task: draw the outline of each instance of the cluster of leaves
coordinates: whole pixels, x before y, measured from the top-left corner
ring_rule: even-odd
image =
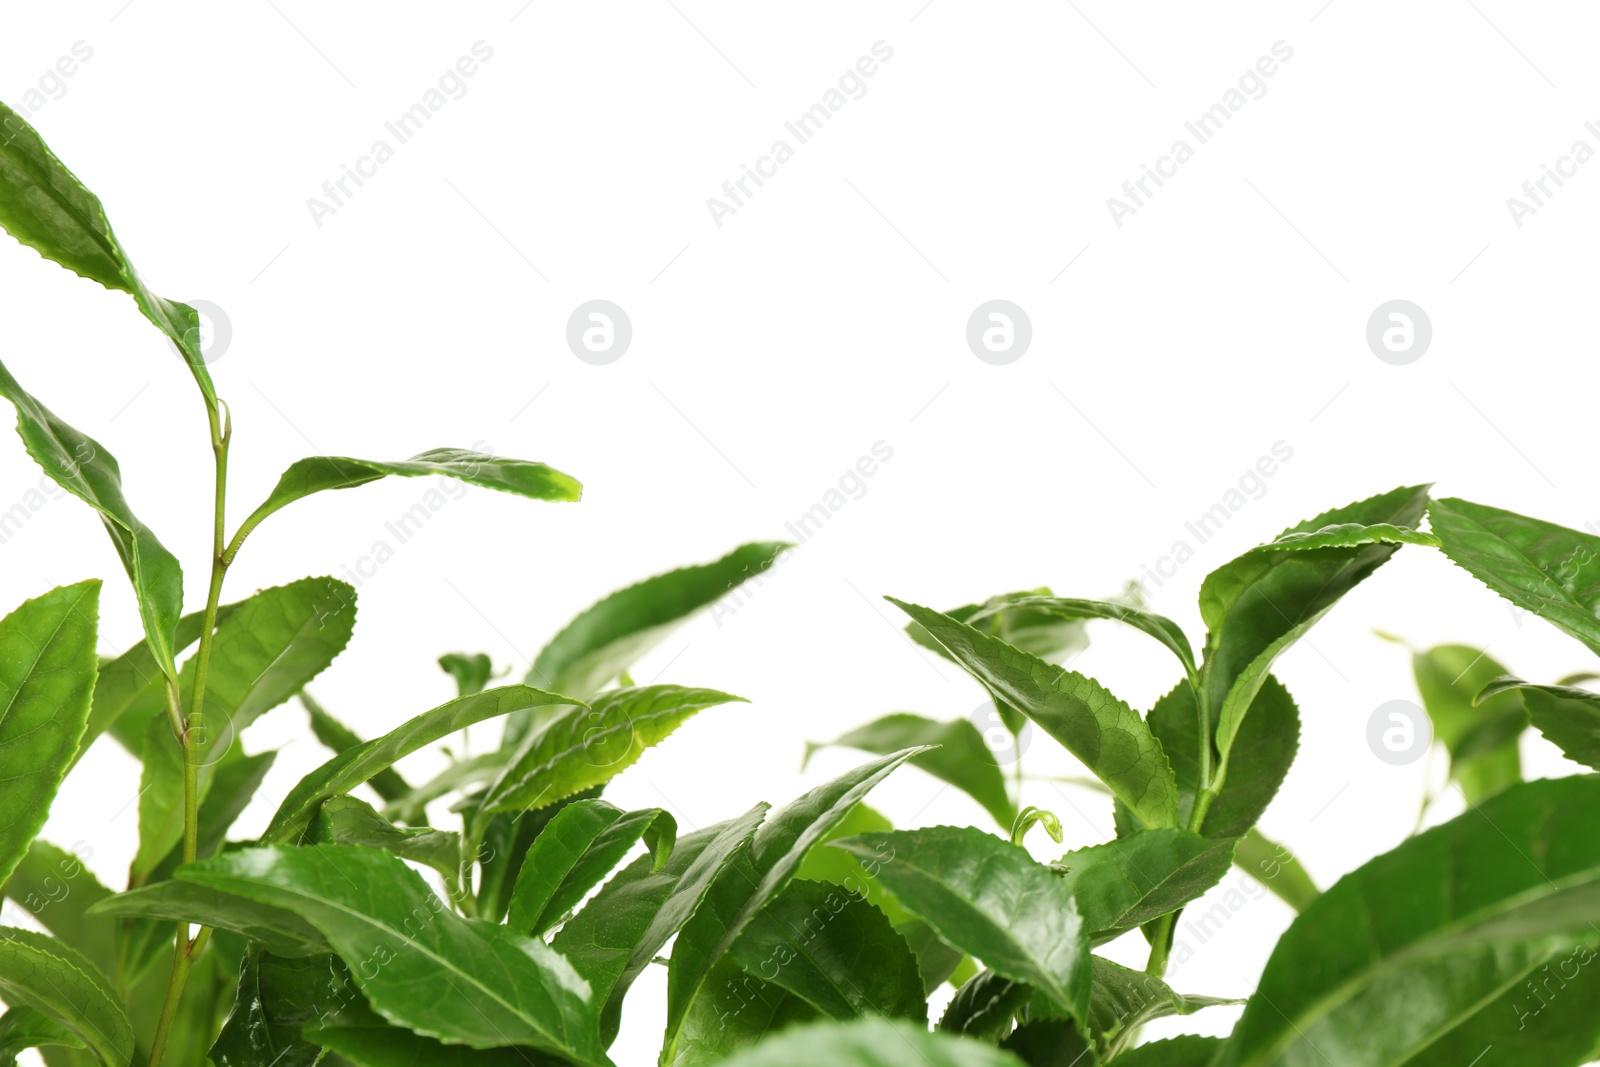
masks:
[[[128,506],[111,453],[55,416],[0,368],[26,449],[53,479],[99,511],[135,589],[146,640],[103,663],[97,655],[98,581],[51,589],[0,620],[0,885],[33,922],[0,930],[0,1064],[36,1047],[52,1067],[126,1067],[136,1061],[222,1067],[607,1065],[628,990],[648,965],[666,965],[664,1065],[907,1067],[1356,1065],[1582,1063],[1600,1049],[1600,983],[1593,972],[1600,906],[1599,778],[1521,779],[1515,741],[1531,724],[1581,764],[1600,766],[1600,698],[1576,684],[1530,685],[1455,647],[1417,655],[1418,681],[1471,809],[1359,867],[1325,892],[1255,828],[1297,755],[1300,711],[1271,670],[1280,655],[1405,544],[1437,547],[1494,590],[1600,651],[1600,539],[1409,486],[1318,515],[1213,571],[1200,588],[1201,654],[1177,625],[1134,601],[1069,600],[1038,589],[944,612],[901,601],[912,637],[972,675],[1012,734],[1031,724],[1077,758],[1111,799],[1117,836],[1040,864],[1021,844],[1033,825],[1062,840],[1053,814],[1022,805],[976,726],[898,713],[832,741],[874,758],[773,810],[766,804],[685,834],[663,809],[624,810],[602,798],[608,783],[699,711],[739,699],[711,689],[631,682],[630,667],[674,627],[772,565],[785,546],[763,543],[617,591],[582,613],[542,648],[523,683],[493,687],[487,656],[443,656],[460,695],[368,741],[305,692],[353,636],[355,590],[330,578],[305,578],[223,605],[223,579],[245,539],[270,514],[310,494],[392,476],[441,475],[539,500],[576,500],[578,482],[546,465],[441,448],[398,463],[315,456],[292,464],[266,501],[225,537],[225,474],[232,427],[198,350],[195,313],[144,288],[92,196],[18,116],[0,107],[0,226],[48,257],[134,300],[179,349],[202,394],[216,463],[214,553],[205,609],[183,615],[181,566]],[[1229,1001],[1174,991],[1164,980],[1179,915],[1237,864],[1258,872],[1300,914],[1280,940],[1230,1037],[1139,1042],[1143,1025]],[[138,849],[121,892],[96,881],[83,848],[64,849],[37,838],[64,779],[93,743],[117,743],[142,762]],[[1176,660],[1176,685],[1143,714],[1065,663],[1097,618],[1144,632]],[[254,840],[228,840],[276,757],[244,747],[245,728],[296,699],[331,758],[292,787]],[[966,792],[1001,828],[895,828],[863,799],[906,763]],[[491,720],[501,724],[499,744],[414,785],[401,761]],[[1149,942],[1144,971],[1118,965],[1095,950],[1123,936]],[[955,990],[930,1029],[930,999],[947,983]]]

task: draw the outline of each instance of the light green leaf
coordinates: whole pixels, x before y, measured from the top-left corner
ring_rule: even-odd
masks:
[[[1509,672],[1482,650],[1460,645],[1442,645],[1412,655],[1413,672],[1424,708],[1432,721],[1435,740],[1443,744],[1450,756],[1450,778],[1458,783],[1469,805],[1476,804],[1522,778],[1518,740],[1530,721],[1522,694],[1500,691],[1479,703],[1479,694],[1489,684]]]
[[[442,1040],[481,1048],[523,1043],[586,1065],[608,1064],[598,1041],[596,1011],[588,985],[564,959],[539,942],[515,935],[504,927],[460,919],[398,858],[374,849],[325,845],[296,848],[274,847],[236,851],[178,869],[177,879],[295,912],[318,929],[352,970],[353,978],[376,1011],[391,1022]]]
[[[415,825],[426,820],[426,806],[436,800],[456,792],[486,785],[497,779],[514,753],[503,749],[483,753],[454,763],[424,784],[409,789],[390,801],[383,810],[384,815],[394,821]],[[381,774],[371,780],[376,792]]]
[[[1402,1062],[1474,1018],[1483,1007],[1554,959],[1564,958],[1595,932],[1591,921],[1600,905],[1600,838],[1592,815],[1600,801],[1600,777],[1580,776],[1516,784],[1454,819],[1413,838],[1341,879],[1304,910],[1278,942],[1254,994],[1217,1062],[1217,1067],[1306,1062],[1347,1065]],[[1498,1022],[1502,1032],[1516,1031],[1517,1019],[1509,1012]]]
[[[927,1017],[926,993],[915,955],[884,914],[863,899],[829,883],[794,880],[753,919],[732,946],[731,955],[747,974],[798,996],[830,1018],[847,1019],[865,1015],[901,1017],[924,1023]]]
[[[573,909],[595,885],[601,882],[642,837],[646,842],[654,859],[654,870],[658,872],[670,857],[676,839],[677,824],[671,815],[656,807],[628,813],[599,799],[576,802],[563,809],[534,841],[514,885],[509,905],[508,926],[521,933],[542,937]]]
[[[244,956],[234,1006],[208,1054],[217,1067],[315,1067],[323,1055],[321,1048],[302,1037],[302,1027],[319,1025],[324,1014],[338,1012],[340,1004],[360,998],[351,987],[347,968],[331,955],[292,959],[279,958],[252,944]]]
[[[994,596],[982,603],[966,605],[944,613],[958,621],[971,624],[982,632],[1051,663],[1061,664],[1087,647],[1089,643],[1083,620],[1062,614],[1019,605],[1023,599],[1052,595],[1047,587],[1033,590]],[[950,653],[918,621],[907,623],[906,632],[911,639],[947,659],[951,659]]]
[[[1127,604],[1113,602],[1044,596],[1035,598],[1030,596],[1007,601],[979,612],[969,619],[961,620],[978,627],[991,615],[1000,611],[1023,611],[1072,620],[1107,619],[1122,622],[1150,636],[1174,653],[1189,678],[1196,678],[1197,671],[1192,649],[1187,637],[1179,626],[1170,619]]]
[[[42,828],[59,787],[79,747],[89,713],[98,664],[95,650],[100,582],[93,580],[58,588],[26,602],[0,620],[0,813],[0,884],[8,878]]]
[[[1140,830],[1127,837],[1069,852],[1054,865],[1068,871],[1059,881],[1075,897],[1082,927],[1092,946],[1102,944],[1186,905],[1220,882],[1233,861],[1233,840],[1206,838],[1183,829]]]
[[[1254,828],[1237,840],[1233,861],[1242,870],[1249,874],[1296,911],[1303,911],[1320,895],[1320,891],[1294,855],[1287,849],[1266,838]]]
[[[1519,694],[1533,725],[1570,759],[1593,768],[1600,768],[1600,694],[1574,687],[1531,684],[1511,676],[1502,676],[1487,684],[1478,699],[1491,716],[1490,706]],[[1516,736],[1512,734],[1510,743],[1514,746]]]
[[[1150,827],[1173,827],[1177,822],[1176,789],[1171,767],[1160,743],[1140,716],[1091,678],[1048,663],[954,619],[926,608],[889,598],[946,647],[957,662],[985,687],[997,704],[1005,704],[1023,713],[1077,757]]]
[[[0,1014],[0,1066],[15,1067],[15,1058],[25,1050],[48,1046],[57,1046],[83,1050],[84,1044],[65,1027],[52,1021],[47,1015],[28,1007],[17,1007]]]
[[[590,787],[605,783],[636,762],[646,749],[659,743],[700,710],[729,702],[744,702],[742,698],[707,689],[693,689],[672,685],[612,690],[595,697],[590,707],[576,706],[562,712],[531,732],[518,750],[516,758],[489,791],[482,806],[488,812],[506,812],[540,808]]]
[[[1431,527],[1442,543],[1443,551],[1451,560],[1518,607],[1542,617],[1586,645],[1592,651],[1600,653],[1600,537],[1506,511],[1455,498],[1435,500],[1428,509]]]
[[[592,987],[597,1001],[602,1001],[601,1030],[603,1043],[609,1045],[619,1031],[622,1000],[631,984],[699,906],[712,883],[749,842],[769,809],[760,803],[741,817],[680,837],[666,865],[656,871],[653,855],[641,856],[610,880],[556,935],[551,946],[567,958]]]
[[[439,658],[438,665],[456,680],[458,687],[458,695],[466,696],[481,692],[487,685],[493,675],[493,666],[489,655],[479,653],[470,655],[462,653],[449,653]]]
[[[361,737],[333,716],[307,692],[298,693],[298,699],[307,712],[313,734],[320,743],[337,755],[365,744]],[[392,802],[411,793],[411,788],[402,776],[392,768],[386,768],[371,778],[368,784],[385,802]],[[415,819],[404,819],[399,821],[411,822]],[[420,807],[415,814],[420,817]]]
[[[847,1023],[827,1022],[792,1027],[746,1051],[720,1062],[726,1067],[795,1067],[802,1064],[825,1065],[829,1067],[1024,1067],[1023,1061],[1008,1053],[974,1040],[931,1033],[910,1023],[880,1019],[865,1019]]]
[[[317,492],[352,488],[391,476],[410,477],[445,476],[471,484],[538,500],[572,502],[581,499],[582,486],[576,479],[542,463],[513,459],[463,449],[443,448],[426,451],[407,460],[388,462],[333,456],[313,456],[294,462],[285,472],[266,500],[241,525],[241,535],[246,535],[274,512]],[[412,511],[421,510],[424,518],[431,517],[425,505],[417,504]]]
[[[788,545],[784,543],[752,543],[741,546],[715,562],[682,568],[643,581],[604,597],[572,620],[535,657],[525,682],[586,701],[618,677],[680,625],[742,584],[767,571]],[[525,716],[508,721],[504,746],[515,747],[532,726]]]
[[[927,829],[868,834],[836,844],[860,858],[905,908],[928,923],[946,943],[979,959],[995,973],[1041,990],[1076,1019],[1085,1018],[1091,977],[1088,935],[1071,890],[1056,871],[1034,861],[1024,849],[972,828],[936,827]]]
[[[968,720],[937,722],[908,712],[888,715],[850,731],[831,742],[807,744],[802,765],[802,772],[815,752],[826,747],[850,747],[880,755],[915,746],[938,746],[911,761],[911,765],[967,793],[1003,828],[1009,828],[1017,813],[1008,795],[1004,775],[979,730]]]
[[[261,838],[264,843],[294,841],[306,829],[320,804],[332,795],[347,793],[411,753],[474,723],[520,710],[571,704],[571,699],[524,686],[505,686],[451,701],[414,718],[384,736],[342,753],[312,772],[291,790]]]
[[[857,858],[842,849],[821,847],[841,839],[856,836],[869,831],[888,831],[894,828],[891,820],[862,802],[835,824],[808,853],[796,873],[798,879],[831,882],[868,901],[884,913],[897,928],[917,921],[888,894]],[[922,939],[908,936],[919,956]],[[941,958],[952,951],[938,943]],[[936,987],[948,976],[947,972],[931,985]],[[958,953],[949,965],[954,968]]]
[[[728,952],[753,920],[790,883],[806,854],[882,780],[922,749],[908,749],[870,762],[815,788],[778,810],[756,831],[750,843],[714,881],[709,892],[676,939],[668,969],[668,1010],[661,1062],[671,1064],[683,1019],[699,994],[714,964]]]
[[[307,833],[309,843],[364,846],[383,850],[403,859],[422,864],[439,872],[451,886],[459,879],[462,856],[461,834],[428,828],[418,829],[398,829],[362,800],[348,795],[336,795],[324,801]]]
[[[102,915],[196,924],[231,931],[257,943],[278,957],[293,958],[326,955],[331,947],[317,929],[293,912],[246,897],[177,879],[171,879],[104,898],[87,911],[92,916]]]
[[[1347,522],[1325,526],[1319,529],[1286,532],[1276,539],[1260,546],[1259,551],[1302,551],[1325,548],[1355,548],[1373,544],[1416,545],[1439,548],[1440,540],[1430,533],[1388,523],[1373,523]]]
[[[115,942],[117,924],[113,920],[88,913],[93,905],[112,896],[112,892],[101,884],[87,868],[78,854],[66,851],[39,838],[32,842],[27,852],[4,885],[4,893],[62,943],[84,955],[103,976],[115,977],[117,973]],[[80,842],[76,847],[86,855],[93,853]]]
[[[134,1054],[134,1035],[127,1017],[102,975],[81,955],[53,938],[29,931],[0,926],[0,997],[8,1006],[33,1008],[64,1028],[94,1054],[105,1067],[127,1067]]]

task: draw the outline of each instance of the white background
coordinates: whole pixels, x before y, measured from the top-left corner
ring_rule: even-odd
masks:
[[[617,803],[670,805],[687,828],[790,797],[858,759],[831,751],[797,774],[802,745],[894,709],[964,717],[981,695],[959,671],[908,645],[885,592],[940,608],[1043,583],[1066,595],[1106,596],[1153,563],[1277,441],[1294,455],[1151,601],[1202,638],[1193,597],[1205,572],[1284,527],[1332,506],[1411,482],[1575,526],[1600,521],[1585,400],[1594,385],[1591,254],[1600,164],[1582,169],[1518,228],[1505,201],[1582,138],[1595,148],[1594,12],[1575,4],[1305,2],[1214,5],[819,3],[781,7],[659,0],[622,4],[311,5],[298,0],[220,5],[116,0],[74,5],[6,4],[0,95],[13,107],[80,40],[94,53],[30,119],[105,206],[153,290],[224,307],[234,341],[211,370],[235,417],[231,515],[247,514],[290,461],[315,451],[390,459],[449,444],[545,461],[586,482],[581,505],[545,505],[477,489],[452,502],[361,587],[357,636],[313,692],[368,736],[448,698],[440,652],[485,650],[517,679],[544,638],[606,591],[786,530],[880,440],[894,457],[735,614],[697,620],[649,657],[635,675],[726,689],[752,701],[706,712],[615,783]],[[1410,832],[1424,766],[1388,767],[1366,748],[1366,718],[1384,700],[1415,697],[1405,653],[1370,632],[1474,643],[1536,680],[1592,665],[1581,647],[1508,607],[1436,553],[1408,548],[1281,661],[1305,720],[1301,758],[1263,824],[1325,885]],[[189,565],[187,606],[199,607],[209,534],[210,464],[202,406],[183,368],[131,301],[0,243],[7,364],[31,391],[118,455],[137,511]],[[306,501],[261,528],[230,577],[230,595],[355,564],[430,484],[397,480]],[[107,578],[101,647],[112,654],[138,639],[138,620],[113,553],[88,508],[68,499],[43,506],[1,547],[0,603],[93,575]],[[107,742],[69,780],[47,834],[93,847],[96,872],[116,886],[134,849],[137,766]],[[1181,991],[1247,995],[1290,911],[1260,896],[1169,975]],[[719,229],[705,202],[758,157],[879,40],[893,59]],[[1119,229],[1105,202],[1158,157],[1280,40],[1294,51],[1250,102]],[[306,205],[481,40],[494,58],[320,228]],[[1164,651],[1105,622],[1077,664],[1141,708],[1177,680]],[[1408,367],[1379,362],[1363,338],[1369,313],[1395,297],[1418,302],[1433,320],[1432,347]],[[984,823],[976,807],[912,770],[881,786],[873,803],[903,823]],[[635,338],[618,363],[590,367],[565,346],[567,316],[593,297],[625,307]],[[964,342],[968,314],[993,297],[1027,309],[1033,345],[1009,367],[980,363]],[[274,800],[325,755],[286,708],[247,735],[252,747],[285,746],[264,793]],[[1110,836],[1108,805],[1095,795],[1033,783],[1026,799],[1061,814],[1072,847]],[[632,995],[618,1062],[650,1062],[664,1011],[655,967]],[[16,443],[0,450],[0,511],[26,499],[39,473]],[[1544,741],[1528,739],[1530,774],[1571,770]],[[1235,1012],[1222,1008],[1165,1028],[1225,1032]],[[1039,740],[1031,770],[1072,771]],[[260,829],[271,803],[251,808],[239,830]]]

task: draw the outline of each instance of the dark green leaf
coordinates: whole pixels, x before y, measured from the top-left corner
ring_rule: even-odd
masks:
[[[172,879],[111,896],[99,902],[88,911],[90,915],[116,916],[197,924],[235,932],[261,945],[275,955],[290,958],[325,955],[330,951],[328,943],[316,928],[290,910],[263,903],[257,900],[178,879]]]
[[[93,580],[59,588],[26,602],[0,620],[0,813],[0,884],[9,877],[44,824],[55,795],[77,751],[87,722],[98,663],[95,651],[100,581]]]
[[[1016,606],[1016,602],[1032,597],[1047,597],[1052,594],[1047,587],[1034,590],[994,596],[982,603],[962,606],[945,613],[958,621],[971,624],[982,632],[1049,662],[1060,664],[1089,646],[1083,620],[1024,606]],[[907,625],[906,632],[916,642],[950,660],[950,653],[920,623],[913,621]]]
[[[407,755],[469,725],[518,710],[568,704],[570,699],[523,686],[505,686],[447,703],[415,717],[388,734],[340,754],[311,773],[291,790],[261,838],[263,842],[293,841],[305,830],[319,805],[330,796],[351,791]]]
[[[929,996],[948,979],[957,988],[976,974],[961,974],[963,970],[975,972],[976,968],[964,953],[945,944],[929,924],[914,918],[895,923],[895,928],[906,940],[917,960],[919,971],[922,975],[925,993]],[[896,902],[895,909],[903,911]]]
[[[33,1008],[67,1030],[107,1067],[127,1067],[134,1054],[134,1035],[127,1017],[107,983],[86,958],[55,939],[29,931],[0,926],[0,999],[11,1007]]]
[[[23,1051],[44,1046],[60,1046],[75,1049],[84,1049],[83,1043],[66,1028],[35,1009],[27,1007],[17,1007],[0,1014],[0,1066],[15,1067],[15,1058]]]
[[[1592,815],[1600,803],[1600,777],[1580,776],[1516,784],[1449,822],[1413,838],[1341,879],[1302,913],[1280,939],[1253,996],[1217,1062],[1217,1067],[1287,1062],[1306,1056],[1335,1066],[1401,1062],[1474,1017],[1484,1005],[1593,933],[1592,919],[1600,902],[1600,838]]]
[[[1485,708],[1519,695],[1533,724],[1570,759],[1593,768],[1600,768],[1600,694],[1574,687],[1535,685],[1505,675],[1488,684],[1480,698]]]
[[[615,679],[683,622],[708,607],[745,582],[765,572],[789,545],[782,543],[752,543],[741,546],[715,562],[682,568],[643,581],[604,597],[572,620],[536,655],[525,682],[586,701]],[[509,720],[505,737],[505,747],[514,747],[527,733],[531,725],[526,716]]]
[[[79,842],[75,852],[68,852],[41,839],[35,839],[4,886],[4,893],[61,942],[84,955],[103,976],[116,977],[118,969],[115,948],[116,921],[87,912],[92,906],[113,895],[85,866],[82,858],[93,853]]]
[[[242,849],[180,868],[177,878],[208,888],[244,896],[297,913],[321,931],[352,970],[353,978],[374,1008],[389,1021],[443,1040],[480,1048],[524,1043],[587,1065],[607,1063],[598,1041],[596,1011],[589,989],[570,964],[541,943],[515,935],[504,927],[459,919],[402,860],[378,850],[343,846]]]
[[[1234,853],[1234,862],[1296,911],[1302,911],[1314,901],[1320,892],[1308,874],[1289,850],[1270,841],[1253,828],[1237,841]]]
[[[1184,1035],[1174,1038],[1149,1042],[1125,1053],[1116,1061],[1123,1067],[1208,1067],[1213,1061],[1223,1042],[1219,1038],[1194,1035]]]
[[[1399,549],[1394,527],[1415,527],[1426,505],[1428,485],[1402,488],[1322,514],[1287,530],[1274,542],[1251,550],[1207,575],[1200,593],[1200,612],[1208,628],[1205,671],[1209,705],[1215,717],[1217,747],[1226,768],[1229,751],[1250,706],[1278,655],[1313,626],[1343,595],[1375,571]],[[1321,547],[1318,537],[1299,537],[1339,526],[1331,539],[1335,547]]]
[[[794,880],[750,922],[731,948],[731,955],[746,973],[798,996],[831,1018],[846,1019],[862,1015],[882,1015],[927,1021],[926,995],[917,962],[904,938],[896,932],[885,915],[866,901],[830,883]]]
[[[938,722],[910,713],[895,713],[848,732],[829,743],[807,743],[802,770],[817,750],[831,746],[850,747],[880,755],[915,746],[940,746],[911,760],[912,765],[967,793],[1003,828],[1009,828],[1017,813],[1008,795],[1004,775],[978,729],[968,719]]]
[[[999,1044],[1001,1048],[1016,1055],[1030,1067],[1096,1067],[1100,1062],[1089,1042],[1078,1032],[1073,1022],[1056,1019],[1046,1019],[1022,1024]]]
[[[319,844],[357,845],[384,850],[404,859],[425,865],[440,873],[449,885],[455,884],[461,873],[462,843],[460,834],[432,829],[401,829],[394,826],[363,801],[348,795],[336,795],[323,802],[308,832],[309,842]]]
[[[339,1004],[358,996],[350,985],[349,974],[344,965],[330,955],[284,960],[252,945],[244,956],[234,1007],[209,1053],[217,1067],[314,1067],[322,1057],[321,1048],[302,1037],[302,1027],[319,1025],[325,1013],[337,1013]]]
[[[1512,603],[1547,620],[1600,654],[1600,537],[1461,499],[1449,498],[1433,501],[1428,512],[1432,529],[1442,543],[1443,552],[1453,561]]]
[[[337,755],[365,744],[363,739],[324,709],[309,693],[303,691],[298,694],[299,701],[308,713],[311,729],[317,741]],[[387,802],[393,802],[410,794],[412,789],[402,776],[392,768],[387,768],[372,777],[368,783],[381,799]],[[411,822],[415,819],[404,819],[400,821]],[[421,815],[420,807],[415,814]]]
[[[483,804],[485,811],[504,812],[539,808],[591,787],[605,783],[638,760],[645,750],[661,742],[692,716],[706,708],[743,699],[708,689],[691,689],[673,685],[612,690],[595,697],[591,707],[573,706],[531,732],[518,750],[516,758],[490,790]]]
[[[536,500],[572,502],[581,498],[582,486],[576,479],[542,463],[506,458],[468,450],[440,447],[402,461],[384,462],[333,456],[314,456],[297,461],[286,470],[268,497],[242,524],[242,529],[251,530],[276,511],[296,501],[321,491],[354,488],[388,476],[417,477],[438,475]],[[418,503],[412,510],[429,518],[429,507]]]
[[[756,831],[750,843],[713,882],[703,902],[683,928],[674,944],[668,971],[668,1011],[662,1058],[671,1062],[682,1022],[714,965],[732,947],[753,920],[790,883],[806,854],[887,776],[922,750],[908,749],[869,762],[815,788],[773,813]]]
[[[654,870],[658,872],[670,857],[677,833],[676,821],[659,807],[629,813],[598,799],[577,802],[564,808],[534,841],[516,879],[509,906],[508,925],[518,932],[541,937],[571,911],[595,885],[599,884],[642,837],[654,858]]]
[[[936,828],[868,834],[837,844],[858,856],[906,908],[931,925],[945,942],[983,961],[992,971],[1042,990],[1075,1018],[1083,1018],[1089,994],[1090,964],[1088,936],[1071,891],[1056,871],[1034,861],[1023,849],[973,828]]]
[[[721,1063],[734,1053],[754,1047],[767,1037],[789,1027],[824,1017],[803,999],[786,989],[763,981],[742,969],[731,956],[726,956],[712,969],[701,996],[697,998],[684,1022],[676,1052],[670,1060],[662,1059],[663,1067],[702,1067]]]
[[[381,1018],[374,1016],[358,1025],[341,1021],[329,1028],[304,1030],[305,1035],[357,1067],[561,1067],[560,1062],[528,1049],[518,1047],[478,1049],[460,1045],[447,1045],[405,1029],[384,1024]],[[324,1066],[333,1061],[323,1060]]]
[[[945,646],[956,661],[986,688],[995,701],[1021,711],[1076,756],[1150,827],[1176,826],[1176,791],[1172,771],[1161,745],[1138,714],[1091,678],[1057,667],[938,612],[889,598]]]
[[[482,653],[468,655],[463,653],[449,653],[439,658],[438,665],[456,680],[458,687],[458,695],[466,696],[481,692],[492,678],[493,666],[489,656]]]
[[[1099,945],[1185,905],[1216,885],[1229,870],[1233,855],[1233,840],[1206,838],[1183,829],[1142,830],[1124,838],[1068,852],[1055,866],[1068,868],[1060,883],[1075,897],[1082,927],[1091,945]]]
[[[1209,1006],[1242,1003],[1237,1000],[1199,996],[1187,996],[1176,993],[1159,978],[1124,967],[1099,957],[1093,957],[1093,985],[1088,1016],[1088,1027],[1101,1057],[1109,1059],[1117,1057],[1145,1023],[1165,1017],[1187,1015]]]
[[[1529,723],[1522,695],[1503,691],[1475,705],[1480,692],[1494,680],[1507,674],[1506,669],[1481,650],[1459,645],[1441,645],[1413,655],[1412,662],[1416,684],[1433,727],[1435,740],[1443,743],[1450,756],[1450,778],[1458,782],[1469,805],[1476,804],[1522,778],[1518,739]]]
[[[740,817],[679,838],[666,865],[656,871],[653,856],[641,856],[614,877],[556,934],[551,946],[567,958],[590,984],[597,1002],[603,1002],[601,1029],[603,1043],[609,1045],[618,1032],[622,1000],[632,982],[696,910],[714,880],[749,842],[769,809],[761,803]]]
[[[550,823],[570,804],[597,798],[603,787],[595,787],[553,804],[534,811],[481,816],[477,801],[468,802],[462,809],[464,822],[470,827],[482,824],[482,830],[476,856],[480,872],[476,917],[496,923],[505,918],[515,886],[529,851]]]
[[[990,970],[983,970],[963,984],[952,998],[937,1028],[942,1032],[963,1035],[995,1044],[1012,1030],[1015,1016],[1025,1008],[1035,993],[1031,987],[1004,977]]]
[[[828,1022],[792,1027],[752,1048],[720,1062],[727,1067],[795,1067],[799,1065],[826,1065],[830,1067],[1023,1067],[1023,1060],[975,1040],[931,1033],[910,1023],[873,1018],[846,1023]]]

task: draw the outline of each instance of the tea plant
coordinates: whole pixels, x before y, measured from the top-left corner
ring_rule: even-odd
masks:
[[[1530,684],[1449,647],[1418,655],[1418,683],[1470,808],[1319,890],[1292,857],[1254,829],[1297,756],[1300,711],[1272,670],[1277,657],[1404,545],[1435,546],[1493,589],[1600,652],[1600,539],[1409,486],[1316,516],[1215,570],[1201,585],[1202,646],[1133,598],[1079,601],[1036,589],[945,612],[898,600],[914,639],[960,666],[990,695],[1004,732],[1032,724],[1074,756],[1111,799],[1116,837],[1039,864],[1020,844],[1035,826],[1061,841],[1057,817],[1023,802],[1021,770],[1009,783],[978,727],[901,713],[833,741],[875,758],[774,810],[763,802],[721,823],[684,832],[664,809],[623,810],[602,798],[608,783],[699,711],[739,699],[715,690],[632,682],[630,667],[679,623],[773,565],[784,545],[751,543],[712,563],[654,577],[597,601],[546,644],[521,684],[495,685],[487,656],[442,656],[459,696],[364,740],[306,690],[354,635],[355,590],[329,577],[306,577],[223,604],[224,579],[246,540],[273,513],[311,494],[394,476],[440,475],[542,501],[576,501],[579,483],[547,465],[444,448],[392,463],[320,455],[293,463],[264,502],[229,533],[225,518],[232,422],[204,364],[194,310],[148,292],[113,235],[100,205],[17,115],[0,107],[0,226],[48,258],[122,293],[177,346],[200,394],[216,469],[204,608],[184,615],[181,565],[131,509],[110,452],[51,413],[0,366],[25,448],[51,478],[99,512],[134,588],[145,640],[103,663],[97,655],[98,580],[48,590],[0,620],[0,884],[31,923],[0,930],[0,1064],[34,1048],[54,1067],[214,1063],[215,1067],[609,1065],[629,987],[652,964],[666,967],[662,1065],[938,1067],[1581,1063],[1600,1049],[1600,983],[1593,975],[1600,904],[1600,779],[1587,775],[1523,782],[1514,745],[1529,724],[1588,767],[1600,757],[1600,698],[1575,683]],[[1140,1042],[1145,1022],[1234,1002],[1175,991],[1165,981],[1179,915],[1237,864],[1254,872],[1300,913],[1275,949],[1231,1036]],[[118,743],[142,764],[137,850],[123,890],[99,884],[77,851],[38,838],[67,774],[94,743]],[[1176,685],[1143,714],[1067,665],[1095,618],[1121,621],[1164,647]],[[291,788],[257,838],[228,840],[276,756],[245,747],[246,728],[293,700],[332,757]],[[896,828],[862,801],[906,763],[968,793],[999,827]],[[1149,945],[1143,971],[1116,964],[1094,950],[1120,937]],[[405,757],[444,745],[450,765],[420,784]],[[497,721],[495,746],[472,755],[465,731]],[[955,989],[930,1030],[930,999]]]

